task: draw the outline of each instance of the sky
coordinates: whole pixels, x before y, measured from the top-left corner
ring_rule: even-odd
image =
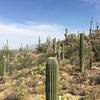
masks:
[[[59,39],[65,38],[64,37],[65,28],[68,28],[69,33],[76,32],[74,33],[81,32],[88,32],[89,28],[89,24],[92,16],[93,18],[93,25],[95,28],[96,22],[100,23],[100,0],[0,0],[0,46],[1,48],[4,42],[5,44],[8,39],[10,48],[16,49],[14,48],[19,48],[22,41],[24,47],[27,44],[31,45],[36,44],[38,43],[38,39],[39,35],[41,37],[41,41],[44,42],[46,38],[50,35],[53,39],[53,37],[57,37]]]

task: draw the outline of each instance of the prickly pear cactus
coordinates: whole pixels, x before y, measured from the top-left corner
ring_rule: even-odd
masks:
[[[53,57],[49,57],[51,58],[48,58],[46,66],[46,100],[58,100],[58,75],[59,71],[57,59]]]

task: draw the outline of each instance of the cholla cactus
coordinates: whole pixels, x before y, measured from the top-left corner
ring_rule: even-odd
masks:
[[[58,100],[58,75],[59,71],[57,59],[53,57],[50,57],[47,62],[46,67],[46,100]]]

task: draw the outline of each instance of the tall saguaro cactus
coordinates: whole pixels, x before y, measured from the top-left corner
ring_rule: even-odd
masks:
[[[53,55],[56,56],[56,38],[54,38],[53,41]]]
[[[64,47],[64,43],[63,41],[62,48],[62,57],[63,61],[65,58],[65,52]]]
[[[23,49],[23,45],[21,41],[21,43],[20,51],[22,54]]]
[[[60,53],[61,55],[60,46],[60,39],[58,42],[58,49],[57,53],[59,64],[60,62],[60,55],[61,57]]]
[[[68,44],[68,31],[66,27],[65,31],[65,35],[64,33],[65,39],[65,43]]]
[[[6,61],[6,70],[8,74],[10,70],[10,67],[9,62],[10,62],[9,58],[10,58],[9,54],[8,54],[5,59]]]
[[[4,61],[3,64],[4,64],[3,68],[4,74],[4,78],[6,76],[7,68],[7,60],[6,56],[3,56]]]
[[[90,61],[90,71],[92,68],[93,58],[91,56]]]
[[[92,27],[93,21],[93,17],[92,16],[90,23],[90,27],[89,34],[90,38],[92,34]]]
[[[48,60],[46,66],[46,100],[58,100],[58,75],[59,71],[57,59],[55,57],[52,57],[48,58]]]
[[[85,51],[84,38],[84,34],[82,32],[80,35],[80,45],[79,52],[80,64],[80,69],[82,73],[84,71],[84,67],[85,55]]]

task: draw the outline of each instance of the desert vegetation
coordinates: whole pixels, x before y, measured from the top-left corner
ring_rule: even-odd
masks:
[[[34,50],[30,50],[27,44],[26,48],[20,47],[20,49],[15,51],[10,50],[9,48],[9,44],[8,40],[7,43],[3,45],[2,49],[0,51],[0,100],[100,100],[100,30],[98,24],[95,30],[93,30],[90,26],[89,35],[82,33],[76,34],[67,32],[69,31],[66,28],[64,35],[64,39],[60,40],[55,37],[51,39],[49,35],[45,43],[41,43],[41,37],[39,37],[39,41],[38,46]]]

